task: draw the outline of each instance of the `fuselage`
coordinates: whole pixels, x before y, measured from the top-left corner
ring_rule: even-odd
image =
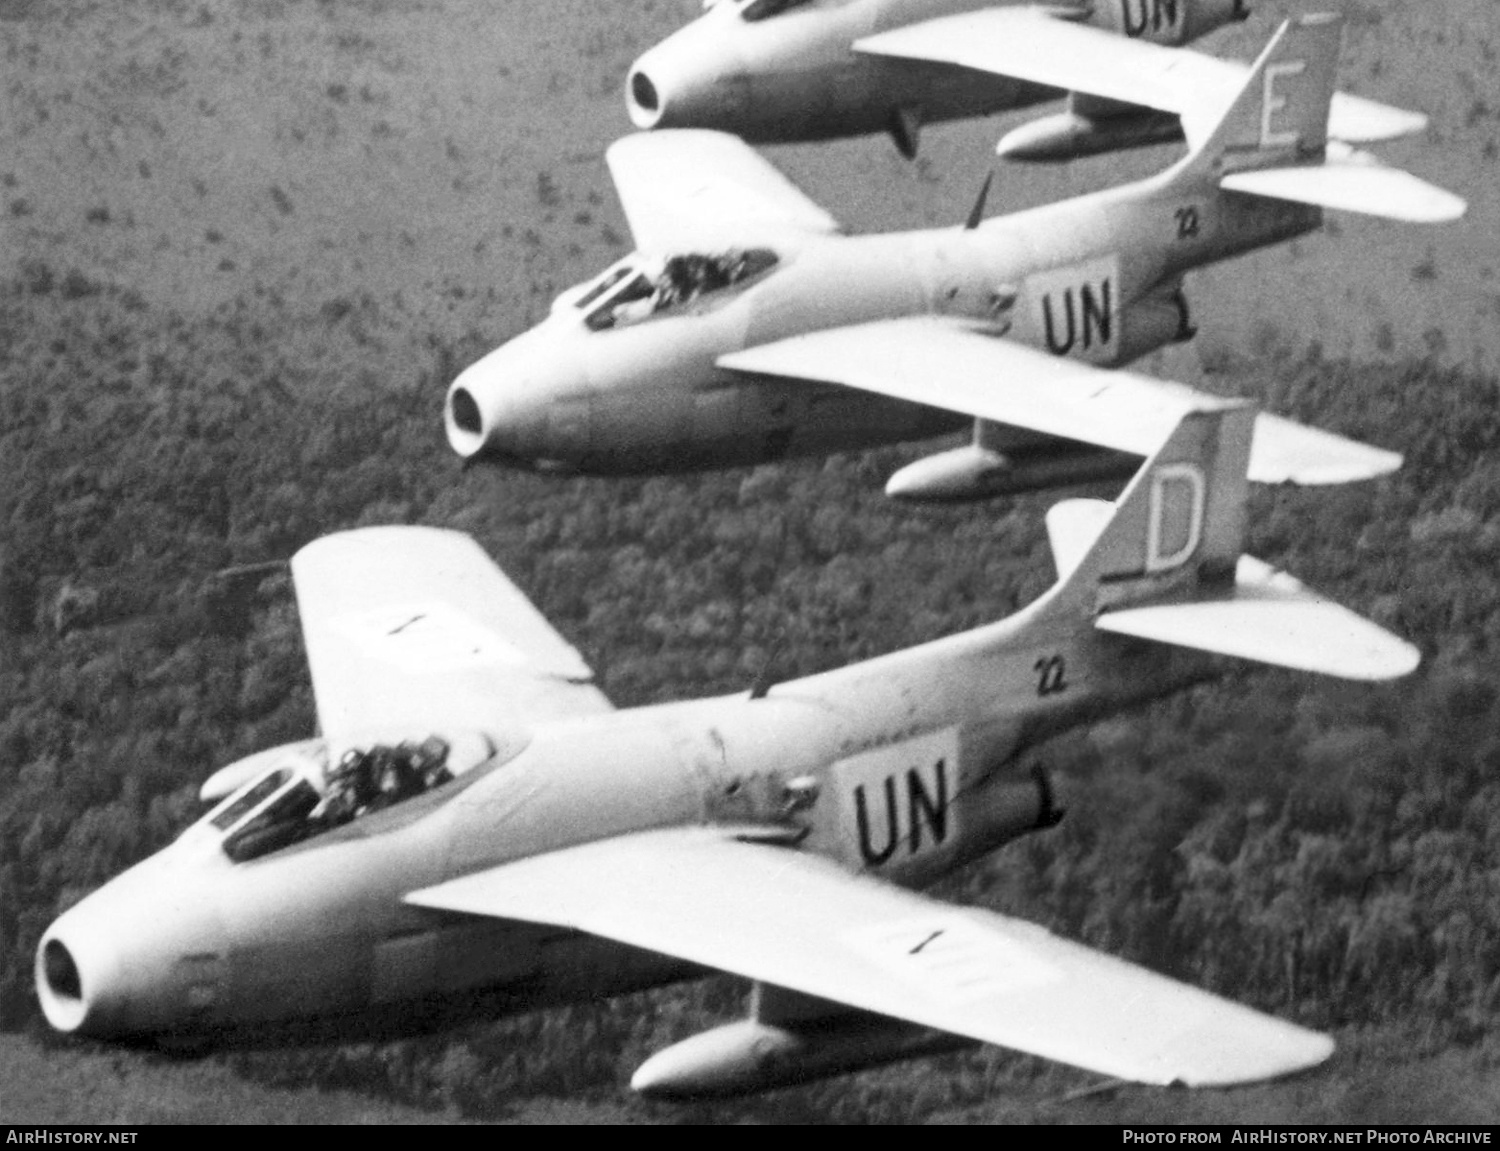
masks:
[[[776,685],[763,698],[729,697],[643,708],[540,725],[525,738],[495,738],[506,751],[425,795],[261,855],[231,860],[222,828],[233,797],[160,852],[88,897],[53,923],[37,951],[37,989],[49,1020],[61,1030],[104,1038],[195,1045],[400,1035],[487,1015],[660,984],[694,973],[681,962],[555,927],[456,916],[405,904],[404,894],[457,876],[570,845],[666,825],[727,824],[910,886],[922,885],[1020,834],[1055,821],[1053,792],[1035,751],[1059,731],[1202,678],[1210,665],[1192,654],[1106,637],[1045,599],[1005,622],[830,673]]]
[[[728,131],[754,142],[788,142],[892,131],[905,148],[915,148],[914,132],[919,124],[986,115],[1027,107],[1062,95],[1056,90],[997,75],[941,64],[863,54],[851,47],[858,39],[919,22],[993,6],[978,0],[808,0],[791,4],[724,0],[636,60],[626,80],[626,101],[632,120],[640,128],[698,127]],[[1184,44],[1246,14],[1245,0],[1102,0],[1090,5],[1057,5],[1082,22],[1126,36],[1172,45]]]
[[[761,255],[771,263],[746,279],[676,302],[631,298],[611,310],[610,301],[635,281],[647,295],[660,266],[641,256],[629,257],[597,280],[563,294],[546,320],[469,367],[451,386],[445,411],[448,438],[459,455],[552,471],[603,474],[654,473],[753,463],[931,437],[964,425],[952,414],[829,384],[740,373],[717,365],[725,354],[818,330],[913,315],[951,315],[1030,346],[1107,367],[1129,362],[1188,333],[1180,278],[1188,270],[1305,233],[1322,221],[1318,209],[1204,188],[1186,192],[1166,174],[1155,179],[985,221],[979,226],[848,237],[804,237]]]

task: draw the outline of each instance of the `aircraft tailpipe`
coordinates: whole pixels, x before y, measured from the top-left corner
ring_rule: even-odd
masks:
[[[1054,828],[1063,818],[1065,811],[1052,776],[1041,765],[1034,765],[1028,778],[1017,779],[1013,775],[981,788],[975,795],[973,812],[964,818],[970,829],[965,835],[971,847],[963,853],[966,858],[976,858],[988,854],[1000,846],[1030,833]]]
[[[1243,22],[1249,19],[1250,13],[1249,0],[1192,0],[1187,9],[1185,24],[1185,41],[1191,41],[1230,24]]]

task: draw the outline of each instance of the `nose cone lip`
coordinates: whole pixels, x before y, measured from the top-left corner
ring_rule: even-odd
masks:
[[[501,349],[464,370],[450,387],[445,407],[445,428],[449,444],[458,455],[467,461],[481,458],[518,463],[525,463],[529,437],[525,433],[525,409],[528,374]]]
[[[528,468],[559,449],[550,436],[549,414],[555,406],[585,391],[586,375],[583,358],[576,342],[589,335],[573,316],[549,320],[510,341],[464,370],[449,388],[444,413],[446,435],[451,448],[466,460],[490,460]]]
[[[87,1018],[88,1006],[84,998],[82,975],[70,950],[58,938],[50,937],[41,942],[36,959],[36,984],[39,997],[46,1018],[55,1029],[65,1032],[75,1032]]]
[[[749,81],[739,41],[746,35],[746,27],[733,12],[721,14],[711,11],[641,55],[630,69],[626,82],[626,108],[635,127],[644,130],[656,128],[714,128],[733,130],[743,116]]]
[[[488,427],[483,413],[470,385],[476,382],[476,365],[461,374],[450,387],[445,407],[445,427],[449,444],[457,454],[466,459],[473,457],[485,448],[492,428]]]
[[[119,1020],[121,980],[116,954],[105,941],[94,937],[68,912],[47,931],[38,947],[35,965],[36,988],[45,1017],[60,1032],[104,1036],[114,1034]]]
[[[184,859],[180,842],[134,867],[59,916],[43,935],[34,960],[35,987],[46,1019],[58,1031],[111,1040],[125,1040],[193,1031],[219,1000],[224,984],[227,936],[210,887],[178,878]]]
[[[648,73],[638,63],[630,72],[627,79],[627,109],[633,124],[644,131],[658,126],[663,114],[663,105],[660,93]]]

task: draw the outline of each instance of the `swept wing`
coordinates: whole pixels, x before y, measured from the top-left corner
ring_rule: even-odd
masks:
[[[668,130],[627,136],[610,146],[605,155],[638,250],[655,256],[697,251],[710,252],[761,245],[794,246],[809,237],[836,234],[841,229],[835,220],[739,138],[710,130]]]
[[[299,550],[291,564],[322,734],[335,743],[377,729],[434,730],[514,726],[540,719],[610,710],[585,661],[465,533],[423,527],[373,527],[330,535]]]
[[[729,829],[678,828],[637,833],[527,858],[410,894],[409,903],[464,913],[569,927],[865,1010],[1005,1046],[1109,1075],[1151,1083],[1224,1084],[1268,1078],[1316,1065],[1334,1050],[1330,1039],[1054,936],[1039,926],[977,909],[950,906],[870,878],[853,876],[830,861],[794,849],[739,841]]]
[[[1190,387],[1125,371],[1100,369],[1047,354],[954,320],[924,315],[824,330],[765,344],[720,357],[719,365],[738,371],[839,384],[1016,427],[1144,456],[1156,450],[1185,414],[1208,398]],[[1335,484],[1375,477],[1399,468],[1402,456],[1263,413],[1257,419],[1249,478],[1262,483]]]
[[[952,64],[1179,115],[1190,144],[1195,144],[1236,96],[1250,71],[1247,65],[1224,61],[1185,48],[1168,48],[1058,19],[1041,10],[1023,7],[992,8],[920,22],[855,41],[856,52]],[[1349,143],[1371,143],[1419,132],[1428,124],[1425,116],[1340,92],[1333,97],[1328,133],[1331,138]]]

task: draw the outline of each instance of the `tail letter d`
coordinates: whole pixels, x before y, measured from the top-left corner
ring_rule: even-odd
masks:
[[[1180,567],[1192,557],[1201,539],[1206,490],[1203,472],[1193,464],[1180,463],[1158,466],[1151,473],[1147,547],[1145,567],[1147,572],[1162,572]]]

